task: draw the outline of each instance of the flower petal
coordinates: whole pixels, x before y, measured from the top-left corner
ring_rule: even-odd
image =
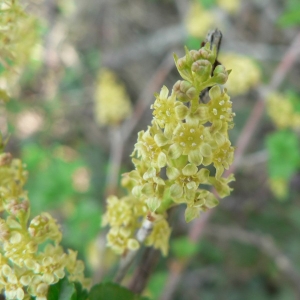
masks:
[[[177,198],[181,198],[183,194],[183,190],[182,186],[179,186],[181,185],[174,183],[176,184],[173,184],[170,188],[170,195],[171,197],[176,199]]]
[[[156,135],[155,133],[154,139],[156,143],[159,147],[161,147],[167,144],[169,140],[165,135],[161,133],[157,133]]]
[[[177,159],[183,152],[183,151],[182,147],[178,146],[180,145],[176,143],[172,145],[171,145],[168,151],[168,156],[173,159]]]
[[[146,200],[147,204],[147,205],[149,208],[151,212],[155,212],[158,207],[160,206],[161,202],[157,197],[152,197]]]
[[[214,99],[220,97],[221,95],[221,90],[219,86],[217,85],[216,85],[210,89],[209,93],[210,99]]]
[[[208,157],[212,156],[212,150],[210,145],[206,143],[205,143],[201,145],[200,148],[201,153],[204,157]]]
[[[197,150],[193,150],[189,152],[188,157],[189,162],[194,163],[196,165],[200,165],[202,163],[203,159],[203,157],[201,153],[200,149],[195,149]]]
[[[198,171],[198,169],[196,165],[191,163],[189,164],[187,164],[182,170],[183,175],[187,176],[191,176],[195,175]]]
[[[159,95],[160,99],[167,99],[169,92],[168,88],[165,86],[163,86],[161,90]]]
[[[167,177],[171,180],[175,180],[179,175],[180,177],[180,172],[177,168],[173,167],[167,167],[166,171]]]
[[[187,116],[189,110],[188,107],[182,104],[178,105],[175,109],[176,117],[177,115],[178,119],[182,120],[183,119]]]
[[[166,154],[164,152],[160,152],[158,156],[157,163],[159,168],[162,168],[166,166],[167,161]]]
[[[197,208],[193,207],[187,207],[185,211],[185,220],[187,223],[191,222],[191,221],[199,216],[199,210]]]

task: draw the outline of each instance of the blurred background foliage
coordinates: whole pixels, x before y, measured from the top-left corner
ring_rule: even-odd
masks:
[[[10,73],[10,82],[4,81],[6,67],[0,68],[0,88],[8,88],[11,100],[5,107],[1,105],[0,126],[3,133],[10,136],[7,149],[26,163],[30,175],[27,185],[33,216],[43,211],[50,211],[62,225],[64,235],[63,246],[78,249],[79,255],[88,264],[90,276],[95,271],[94,281],[104,278],[110,279],[118,259],[103,249],[103,237],[99,232],[105,199],[109,191],[122,196],[122,189],[109,186],[107,175],[111,166],[112,138],[125,117],[134,118],[139,99],[152,99],[126,142],[124,149],[120,148],[122,160],[120,174],[131,169],[130,156],[138,131],[145,129],[151,118],[150,103],[154,101],[153,92],[159,92],[162,84],[149,91],[150,80],[167,56],[171,58],[173,52],[183,54],[183,45],[198,49],[208,30],[217,27],[223,32],[220,60],[231,73],[227,86],[236,114],[235,127],[232,131],[232,139],[235,144],[261,90],[268,85],[276,67],[299,32],[300,16],[300,5],[298,0],[246,0],[101,0],[27,0],[25,9],[38,19],[35,25],[38,42],[29,55],[29,63],[24,67],[22,57],[16,70]],[[216,208],[200,241],[195,245],[186,238],[188,226],[183,219],[183,212],[174,212],[171,222],[173,227],[170,257],[161,260],[149,283],[146,293],[151,299],[158,299],[164,293],[169,273],[176,272],[176,261],[183,261],[188,257],[193,258],[185,269],[171,299],[221,299],[277,299],[283,300],[298,299],[299,291],[295,283],[300,275],[300,197],[299,113],[300,101],[300,62],[298,58],[280,86],[276,100],[267,102],[267,111],[238,168],[233,193]],[[280,268],[279,256],[264,244],[271,237],[273,246],[289,261],[291,268]],[[179,78],[174,66],[162,82],[170,89]],[[112,123],[99,120],[103,107],[110,107],[116,117]],[[112,75],[109,83],[99,79],[105,67]],[[116,95],[123,95],[126,104],[114,102]],[[101,90],[105,92],[106,104],[101,103]],[[23,37],[33,38],[34,32],[26,32]],[[131,106],[134,112],[130,116]]]

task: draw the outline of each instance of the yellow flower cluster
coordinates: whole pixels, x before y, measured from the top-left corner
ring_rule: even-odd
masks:
[[[117,82],[116,77],[111,71],[107,70],[102,70],[99,75],[95,95],[95,116],[97,121],[99,125],[117,125],[125,119],[129,117],[132,111],[130,99],[126,92],[125,87],[121,84]]]
[[[292,102],[289,97],[278,93],[271,93],[267,100],[267,110],[269,115],[276,126],[280,129],[290,128],[294,130],[300,130],[300,112],[296,110]]]
[[[219,59],[221,63],[229,67],[227,68],[234,69],[228,80],[226,86],[230,94],[235,96],[243,94],[247,92],[251,88],[255,86],[259,83],[261,76],[260,70],[253,60],[247,57],[231,53],[221,54]]]
[[[233,120],[232,103],[226,92],[219,85],[225,84],[229,73],[221,64],[213,70],[217,52],[215,47],[211,50],[208,42],[204,47],[197,51],[186,49],[186,55],[181,58],[174,56],[177,69],[183,79],[176,82],[170,94],[168,89],[164,86],[159,94],[155,94],[156,100],[152,106],[153,112],[153,118],[151,126],[145,131],[139,132],[132,159],[135,169],[123,176],[122,184],[128,191],[128,195],[120,199],[114,196],[108,197],[107,210],[104,216],[103,225],[110,225],[110,229],[107,237],[109,246],[119,254],[124,254],[129,249],[134,250],[139,246],[135,234],[145,219],[153,221],[154,227],[144,244],[160,249],[165,256],[168,251],[168,246],[171,230],[166,219],[166,212],[170,207],[181,204],[186,204],[185,218],[188,223],[198,216],[200,212],[212,208],[218,204],[217,198],[208,190],[209,186],[213,187],[221,198],[230,194],[231,189],[227,184],[233,180],[233,175],[226,178],[222,177],[224,170],[229,168],[233,160],[234,149],[231,145],[227,131],[233,127]],[[199,100],[199,94],[209,88],[209,94],[210,99],[207,104]]]
[[[21,72],[31,55],[32,50],[38,39],[37,20],[25,12],[23,7],[20,5],[18,0],[2,0],[0,3],[0,50],[0,87],[3,91],[9,91],[13,84],[18,78]],[[1,99],[6,99],[3,95]]]
[[[59,245],[62,235],[60,228],[56,221],[47,213],[43,213],[29,220],[30,206],[28,199],[27,193],[23,188],[27,178],[27,173],[21,161],[17,159],[13,159],[9,153],[2,153],[0,156],[0,208],[1,212],[5,212],[6,218],[0,218],[0,292],[4,292],[7,300],[16,300],[29,299],[32,295],[38,300],[46,300],[49,285],[54,284],[67,275],[70,281],[80,281],[86,288],[89,283],[83,276],[84,267],[83,262],[76,260],[77,253],[71,250],[65,253],[62,247]]]

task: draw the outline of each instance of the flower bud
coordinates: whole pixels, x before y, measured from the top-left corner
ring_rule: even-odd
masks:
[[[177,81],[173,87],[173,89],[176,95],[178,100],[184,102],[190,101],[192,99],[197,95],[197,92],[190,82],[186,81]]]
[[[219,84],[225,84],[228,78],[228,73],[223,65],[218,65],[215,69],[213,75],[214,75],[213,77],[216,83]]]
[[[214,63],[215,59],[215,55],[213,54],[211,50],[204,48],[202,48],[198,51],[200,59],[204,59],[209,61],[210,63]]]
[[[197,76],[201,81],[206,81],[209,77],[211,73],[212,66],[211,64],[208,60],[200,59],[192,64],[192,70]]]
[[[177,67],[179,71],[189,68],[188,64],[187,63],[185,55],[184,57],[178,59],[177,63]]]
[[[190,55],[193,61],[197,61],[197,60],[201,59],[201,57],[199,51],[195,50],[190,50]]]

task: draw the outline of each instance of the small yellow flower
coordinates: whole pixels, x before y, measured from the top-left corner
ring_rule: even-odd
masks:
[[[213,153],[213,159],[212,159],[214,166],[216,169],[216,177],[219,178],[223,175],[224,169],[228,170],[233,161],[234,152],[234,148],[231,145],[229,140],[226,140],[223,144],[218,147]]]
[[[171,167],[167,168],[167,176],[173,183],[170,188],[170,194],[174,201],[179,203],[190,202],[195,196],[197,190],[200,184],[208,183],[208,171],[204,168],[198,171],[197,165],[191,163],[188,164],[181,170]]]
[[[173,133],[172,144],[169,149],[168,154],[172,159],[175,159],[182,155],[187,155],[189,162],[194,163],[198,165],[205,161],[205,164],[209,164],[212,153],[210,144],[211,136],[208,128],[201,125],[195,126],[194,124],[186,123],[180,123],[176,128]]]
[[[107,242],[108,246],[112,248],[117,254],[123,254],[128,248],[128,246],[132,245],[133,239],[134,241],[133,233],[130,229],[123,227],[112,227],[109,232],[107,236]]]
[[[112,226],[119,226],[123,225],[128,226],[132,221],[132,211],[131,207],[130,202],[122,200],[122,199],[119,200],[116,196],[111,196],[107,199],[107,203],[106,212],[102,220],[102,226],[109,224]]]
[[[159,128],[164,128],[164,132],[165,136],[170,138],[173,130],[174,130],[178,123],[178,119],[183,119],[185,116],[183,111],[182,113],[182,109],[187,112],[187,107],[182,104],[176,100],[176,95],[172,92],[171,96],[168,97],[169,90],[164,86],[161,91],[159,95],[156,95],[156,100],[151,107],[153,110],[154,121],[161,127]]]
[[[154,223],[154,225],[153,229],[151,233],[147,238],[145,242],[146,247],[147,246],[152,246],[156,249],[160,249],[162,253],[165,257],[168,253],[169,245],[169,239],[171,232],[171,228],[170,228],[168,223],[165,219],[161,219]]]

